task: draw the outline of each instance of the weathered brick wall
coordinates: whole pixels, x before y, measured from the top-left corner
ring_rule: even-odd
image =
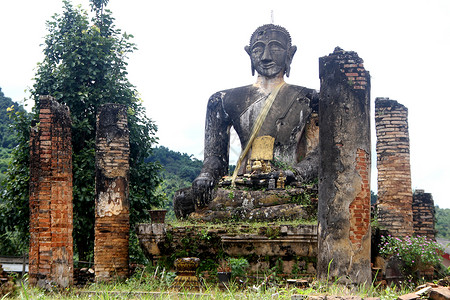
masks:
[[[358,194],[349,206],[350,218],[350,242],[357,248],[361,248],[361,242],[368,233],[370,226],[367,225],[370,224],[370,200],[370,183],[370,159],[368,153],[367,153],[361,149],[357,149],[356,165],[356,169],[361,179],[361,187]]]
[[[118,104],[105,104],[99,108],[97,119],[96,152],[96,185],[95,222],[95,238],[94,253],[95,275],[97,281],[109,281],[116,278],[126,278],[129,274],[128,254],[129,236],[129,204],[128,200],[129,194],[129,134],[127,122],[126,106]]]
[[[56,285],[65,288],[73,283],[73,241],[72,237],[73,225],[72,190],[72,157],[70,112],[67,107],[58,103],[51,96],[41,96],[39,120],[31,129],[30,136],[30,192],[29,196],[30,216],[29,280],[31,284],[46,287]]]
[[[436,232],[435,227],[435,211],[433,198],[431,193],[425,193],[424,190],[414,190],[412,207],[413,213],[413,222],[414,234],[420,236],[425,236],[429,238],[434,240]]]
[[[413,231],[412,200],[409,142],[408,121],[408,112],[407,108],[396,101],[388,98],[376,98],[375,105],[375,116],[377,140],[377,144],[378,196],[377,208],[378,212],[378,221],[380,225],[387,229],[391,235],[399,237],[412,235]]]
[[[319,279],[334,278],[342,283],[362,283],[371,281],[370,256],[371,237],[370,226],[370,76],[363,66],[363,61],[354,51],[345,51],[338,47],[329,55],[319,59],[319,70],[321,83],[319,107],[319,149],[321,157],[321,162],[319,168],[319,188],[318,221],[319,226],[317,275]]]

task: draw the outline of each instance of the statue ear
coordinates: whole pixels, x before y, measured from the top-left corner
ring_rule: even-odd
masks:
[[[290,59],[292,62],[292,59],[297,50],[297,46],[293,45],[294,46],[291,46],[289,50],[290,50],[289,53]]]
[[[250,56],[250,48],[247,44],[244,48],[248,55]]]
[[[294,45],[289,48],[287,57],[286,58],[286,68],[285,72],[287,77],[289,77],[290,73],[290,66],[294,56],[297,50],[297,47]]]
[[[251,61],[251,68],[252,76],[254,76],[255,72],[255,68],[254,68],[252,59],[251,58],[251,50],[249,46],[248,45],[244,47],[245,50],[250,57]]]

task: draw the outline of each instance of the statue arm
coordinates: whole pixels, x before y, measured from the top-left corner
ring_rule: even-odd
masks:
[[[231,124],[230,123],[230,119],[223,106],[223,95],[225,94],[220,92],[215,94],[209,99],[207,109],[205,125],[205,134],[204,161],[202,171],[211,174],[216,181],[221,177],[227,174],[229,162],[229,144],[230,140],[229,133]]]
[[[224,111],[223,102],[224,92],[218,92],[210,97],[208,102],[205,125],[205,135],[204,158],[203,166],[200,175],[194,181],[192,185],[195,199],[196,198],[197,205],[201,206],[208,203],[210,195],[212,189],[221,177],[227,174],[229,161],[229,130],[231,125],[229,115]]]
[[[295,174],[296,179],[301,182],[305,182],[306,183],[311,181],[318,177],[319,162],[320,163],[318,147],[316,147],[302,160],[294,166]]]
[[[318,177],[318,172],[320,160],[319,149],[318,144],[307,156],[294,166],[295,171],[297,179],[302,182],[310,182]],[[319,94],[316,90],[312,89],[308,89],[306,97],[310,99],[310,105],[312,112],[318,112],[319,100]]]

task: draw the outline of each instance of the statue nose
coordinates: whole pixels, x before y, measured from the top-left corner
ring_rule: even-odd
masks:
[[[265,47],[264,51],[261,58],[262,61],[271,61],[272,59],[271,53],[270,52],[268,48],[269,47]]]

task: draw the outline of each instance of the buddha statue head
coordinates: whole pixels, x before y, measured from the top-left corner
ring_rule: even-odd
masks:
[[[267,24],[257,28],[250,38],[250,44],[244,48],[249,55],[251,62],[252,75],[254,75],[255,70],[260,75],[269,78],[286,75],[289,78],[290,66],[297,47],[292,45],[289,32],[284,28],[280,26],[271,24]]]

